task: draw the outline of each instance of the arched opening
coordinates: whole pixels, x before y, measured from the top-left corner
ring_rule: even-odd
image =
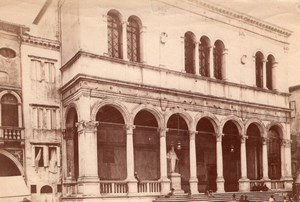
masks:
[[[9,93],[4,95],[3,96],[1,99],[1,116],[2,126],[9,126],[18,127],[18,102],[15,96]]]
[[[122,55],[122,26],[118,13],[117,13],[113,11],[109,11],[107,15],[107,21],[108,41],[108,55],[111,57],[120,58],[124,57]]]
[[[67,171],[67,176],[74,178],[75,180],[78,178],[79,174],[79,163],[78,144],[78,133],[76,125],[77,121],[78,123],[78,118],[76,110],[72,107],[68,112],[66,122],[66,138],[65,136],[66,141],[66,145]]]
[[[156,119],[153,114],[145,110],[141,110],[136,116],[134,120],[134,124],[136,127],[133,133],[134,149],[134,159],[135,171],[138,175],[141,180],[156,180],[160,178],[160,145],[158,128],[158,124]]]
[[[185,54],[185,69],[186,73],[196,74],[195,73],[195,42],[194,38],[195,38],[193,33],[191,32],[186,32],[184,36],[184,40]]]
[[[223,164],[223,171],[225,183],[225,191],[229,192],[233,191],[237,191],[239,190],[239,186],[238,179],[239,181],[241,175],[240,170],[241,165],[240,164],[240,146],[241,142],[240,141],[240,137],[238,129],[234,122],[230,120],[225,123],[223,130],[224,137],[222,138],[222,142]]]
[[[3,176],[20,176],[21,174],[18,168],[14,162],[9,158],[6,156],[2,154],[0,154],[0,177]]]
[[[40,193],[41,193],[40,200],[42,202],[54,201],[54,198],[53,191],[52,187],[48,185],[45,185],[41,188]]]
[[[262,53],[261,52],[257,52],[255,55],[255,63],[256,79],[256,86],[259,88],[263,88],[263,61],[264,57]]]
[[[269,55],[267,58],[266,69],[266,76],[267,84],[266,84],[268,89],[271,90],[273,89],[273,64],[275,63],[275,59],[273,55]]]
[[[186,193],[189,189],[189,184],[190,172],[189,167],[190,163],[189,154],[189,141],[188,128],[187,124],[180,114],[176,113],[171,116],[168,120],[167,124],[167,128],[169,129],[166,136],[167,146],[167,153],[171,150],[172,146],[174,146],[175,152],[179,160],[178,159],[177,164],[175,167],[175,172],[180,174],[181,176],[181,187]],[[170,173],[171,167],[169,161],[168,162],[168,170]]]
[[[42,187],[40,191],[41,194],[45,193],[44,194],[48,193],[52,193],[53,191],[51,186],[47,185],[46,185]]]
[[[214,77],[217,79],[222,80],[223,78],[222,72],[223,70],[224,65],[223,62],[223,55],[225,48],[224,43],[222,41],[218,40],[214,43],[213,55],[214,59]]]
[[[247,177],[251,180],[257,180],[262,179],[262,147],[261,134],[259,129],[256,124],[252,123],[247,129],[247,133],[248,139],[246,140],[247,168]]]
[[[119,110],[112,106],[104,106],[97,111],[96,119],[99,123],[97,130],[97,137],[98,159],[98,173],[100,180],[125,180],[127,176],[126,145],[126,132],[124,128],[124,119],[122,115]]]
[[[210,63],[210,41],[208,37],[204,36],[203,35],[200,39],[199,52],[199,58],[200,68],[200,72],[199,72],[201,76],[209,77],[210,75],[209,69]]]
[[[140,26],[136,18],[136,17],[131,16],[128,20],[127,31],[127,56],[129,60],[129,61],[140,62]]]
[[[198,188],[199,192],[205,192],[205,190],[209,190],[216,191],[216,180],[217,176],[216,163],[216,140],[214,128],[210,120],[206,118],[201,118],[197,124],[196,130],[198,131],[195,141],[196,141],[196,154],[197,168]]]
[[[268,151],[268,158],[269,178],[272,180],[279,180],[281,177],[281,140],[279,132],[280,128],[277,126],[272,126],[268,132],[268,145],[267,143]]]

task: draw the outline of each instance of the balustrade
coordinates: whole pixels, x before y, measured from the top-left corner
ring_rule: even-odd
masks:
[[[5,141],[19,141],[24,140],[24,132],[22,128],[12,127],[0,127],[0,139],[4,140]]]

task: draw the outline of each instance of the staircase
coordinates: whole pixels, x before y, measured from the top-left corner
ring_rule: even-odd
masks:
[[[204,194],[197,194],[190,197],[186,194],[178,195],[174,195],[169,197],[161,196],[159,197],[155,200],[152,202],[187,202],[185,201],[191,202],[195,201],[218,202],[230,202],[233,194],[237,195],[236,196],[237,201],[239,201],[241,195],[247,195],[250,202],[261,202],[268,201],[269,197],[273,194],[276,201],[283,201],[283,197],[287,194],[287,192],[281,191],[266,191],[264,192],[235,192],[217,193],[213,193],[213,194],[212,198]]]

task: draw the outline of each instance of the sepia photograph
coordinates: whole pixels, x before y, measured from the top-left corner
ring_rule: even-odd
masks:
[[[216,202],[292,202],[300,200],[300,0],[70,0],[0,0],[0,202]]]

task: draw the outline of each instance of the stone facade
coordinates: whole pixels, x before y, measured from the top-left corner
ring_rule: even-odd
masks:
[[[21,169],[32,195],[32,201],[61,200],[65,201],[136,200],[150,201],[169,192],[173,183],[171,176],[176,176],[178,189],[193,194],[206,191],[208,185],[215,192],[250,191],[254,184],[262,181],[273,190],[292,190],[289,94],[287,80],[287,50],[290,31],[237,12],[205,3],[199,0],[172,1],[166,0],[136,1],[132,0],[121,3],[117,1],[92,1],[66,0],[47,2],[34,21],[35,30],[25,33],[18,31],[26,28],[12,26],[16,36],[2,37],[0,44],[15,51],[14,68],[0,67],[0,78],[6,78],[5,82],[0,84],[0,97],[13,90],[20,106],[19,125],[23,135],[20,151],[14,151],[9,147],[5,147],[5,138],[0,135],[0,154],[7,152],[24,159],[17,166]],[[178,158],[175,173],[171,174],[166,152],[174,145]],[[0,57],[0,62],[8,63],[11,59],[4,59]],[[10,74],[17,79],[11,80]]]

